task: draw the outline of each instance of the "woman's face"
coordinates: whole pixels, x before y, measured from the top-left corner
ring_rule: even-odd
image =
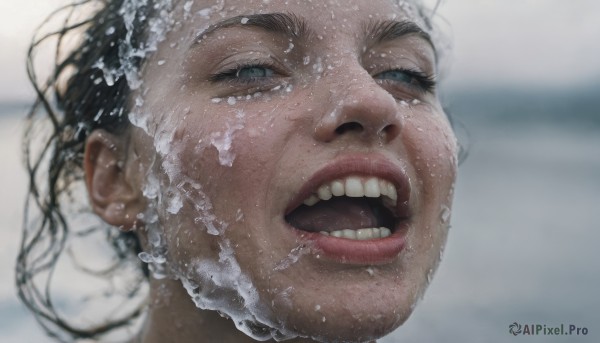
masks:
[[[148,251],[153,245],[166,248],[167,272],[180,278],[200,307],[218,309],[235,319],[253,319],[287,334],[354,340],[379,337],[395,329],[408,317],[425,288],[439,260],[446,237],[456,165],[456,141],[431,82],[436,73],[434,49],[409,8],[386,0],[360,1],[243,1],[226,1],[223,8],[198,1],[176,13],[180,20],[145,67],[144,80],[134,121],[133,145],[147,176],[140,187],[156,208],[161,242],[149,236]],[[231,296],[245,303],[237,307]]]

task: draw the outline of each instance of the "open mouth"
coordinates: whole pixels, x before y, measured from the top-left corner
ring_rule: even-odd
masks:
[[[398,194],[396,186],[391,182],[380,177],[351,175],[321,184],[304,199],[300,205],[287,212],[285,219],[291,226],[299,230],[352,240],[378,240],[391,236],[399,226],[401,222],[407,219],[408,215],[404,205],[407,205],[407,201],[398,205]]]

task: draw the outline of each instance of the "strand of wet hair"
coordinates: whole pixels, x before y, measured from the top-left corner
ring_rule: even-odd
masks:
[[[72,25],[68,25],[76,7],[92,1],[87,0],[81,2],[64,6],[55,11],[39,26],[38,31],[57,14],[70,9],[62,29],[45,35],[33,41],[27,55],[27,72],[37,96],[27,118],[23,147],[26,167],[29,175],[30,192],[25,205],[24,227],[20,253],[17,259],[17,286],[19,296],[30,310],[36,314],[35,318],[50,336],[63,340],[55,328],[60,328],[63,334],[67,333],[71,339],[80,338],[95,338],[114,329],[127,325],[142,314],[144,306],[140,306],[120,319],[94,327],[83,329],[77,328],[66,322],[56,311],[52,299],[50,287],[57,261],[65,247],[65,243],[69,232],[68,225],[61,211],[57,197],[68,188],[68,184],[78,178],[71,172],[64,174],[63,168],[68,161],[62,152],[81,142],[65,142],[60,139],[68,123],[61,123],[46,96],[54,88],[55,96],[60,97],[55,88],[58,76],[69,66],[74,63],[74,54],[69,55],[66,60],[55,64],[54,73],[42,84],[38,84],[34,63],[34,54],[39,45],[57,35],[55,61],[59,61],[59,56],[64,36],[69,32],[92,22],[94,18],[82,21]],[[40,152],[32,158],[31,146],[36,122],[35,118],[40,108],[45,112],[53,127],[53,131]],[[36,179],[40,167],[48,153],[51,159],[47,182],[49,186],[48,194],[42,195],[38,187]],[[35,225],[34,232],[27,228],[32,202],[41,212],[41,221]],[[44,290],[39,289],[34,280],[35,276],[48,271]],[[42,239],[49,240],[49,245],[31,260],[29,259],[35,248],[40,246]],[[65,182],[62,188],[56,187],[61,177],[74,179]]]

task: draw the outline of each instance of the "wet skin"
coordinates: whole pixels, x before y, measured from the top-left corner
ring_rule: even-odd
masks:
[[[447,236],[447,223],[439,217],[451,207],[457,150],[454,136],[434,88],[430,89],[422,76],[435,76],[435,51],[430,42],[420,33],[410,32],[391,38],[377,39],[376,23],[390,20],[402,22],[415,20],[389,1],[320,1],[309,4],[304,1],[227,1],[225,10],[208,18],[193,14],[213,4],[195,1],[187,21],[179,28],[169,33],[156,54],[150,58],[144,70],[143,103],[138,112],[149,123],[145,129],[133,127],[126,142],[121,138],[95,133],[87,143],[107,159],[97,164],[86,162],[89,176],[97,166],[125,159],[125,166],[107,178],[116,178],[127,187],[112,187],[103,206],[98,206],[95,188],[102,186],[102,174],[87,179],[95,209],[106,221],[128,228],[135,225],[147,249],[151,249],[139,214],[155,203],[166,249],[167,271],[171,278],[184,278],[201,286],[207,270],[198,268],[198,261],[218,261],[224,245],[229,245],[242,272],[255,287],[259,299],[252,310],[260,321],[281,330],[326,341],[365,341],[383,336],[405,322],[426,287],[431,273],[436,267]],[[348,263],[324,254],[312,241],[288,224],[284,218],[288,207],[308,179],[324,167],[352,161],[380,160],[401,171],[409,182],[409,216],[402,250],[396,255],[376,263],[356,261]],[[152,279],[150,315],[140,338],[147,342],[176,337],[179,342],[195,341],[198,337],[233,342],[250,340],[234,328],[233,323],[210,311],[198,310],[179,281]],[[246,23],[244,18],[267,13],[287,13],[304,22],[307,31],[296,35]],[[159,197],[148,200],[142,192],[150,176],[160,184]],[[103,139],[120,147],[112,154],[103,150]],[[301,251],[296,262],[286,263],[292,250]],[[225,150],[226,134],[232,134],[231,147]],[[210,26],[231,18],[237,18],[226,25]],[[231,297],[230,291],[221,291],[223,298]],[[215,225],[217,236],[207,226]],[[198,36],[206,28],[212,32]]]

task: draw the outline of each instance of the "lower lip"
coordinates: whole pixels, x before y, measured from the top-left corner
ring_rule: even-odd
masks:
[[[339,263],[361,265],[378,265],[391,263],[395,260],[404,248],[406,240],[406,235],[408,231],[408,225],[400,225],[393,234],[386,238],[370,240],[356,240],[340,238],[325,235],[318,233],[299,230],[294,228],[294,231],[302,238],[313,242],[316,249],[323,254],[325,258]]]

